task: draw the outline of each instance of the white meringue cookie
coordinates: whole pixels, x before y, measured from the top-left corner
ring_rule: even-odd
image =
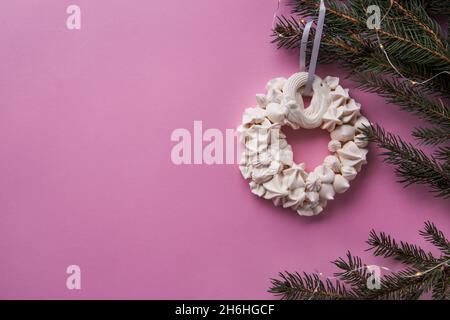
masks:
[[[315,215],[313,210],[310,208],[299,208],[297,211],[297,213],[301,216],[313,216]]]
[[[331,131],[335,130],[336,126],[337,125],[341,125],[342,123],[341,119],[340,119],[343,113],[343,110],[339,108],[334,107],[330,107],[327,111],[323,116],[323,123],[321,128],[326,130]]]
[[[273,159],[274,159],[280,162],[285,165],[290,166],[293,164],[293,153],[291,147],[287,145],[283,148],[280,147],[282,146],[276,146],[271,145],[269,151]]]
[[[269,119],[265,118],[261,123],[255,124],[251,127],[259,130],[269,130],[274,129],[275,125],[271,123]]]
[[[279,157],[277,158],[283,165],[290,166],[293,164],[293,153],[289,145],[287,148],[281,149],[283,150],[279,153]]]
[[[370,127],[370,123],[368,119],[366,117],[362,116],[356,120],[356,121],[354,125],[355,129],[359,132],[361,132],[362,129],[364,129],[364,127]]]
[[[359,173],[362,165],[367,163],[366,158],[367,150],[358,148],[358,146],[352,141],[348,141],[343,147],[343,148],[337,151],[338,156],[340,160],[344,166],[353,166]]]
[[[267,117],[272,123],[276,123],[283,124],[285,117],[286,111],[286,107],[280,104],[271,102],[267,105],[266,109],[267,113]]]
[[[346,180],[351,181],[356,177],[357,173],[356,169],[354,167],[348,166],[343,166],[341,169],[342,175]]]
[[[327,200],[323,199],[320,199],[318,204],[313,208],[314,214],[316,215],[320,213],[326,208],[327,204]]]
[[[323,206],[319,204],[317,205],[316,206],[312,208],[314,215],[316,215],[320,214],[323,210],[325,208],[321,207]]]
[[[246,140],[246,133],[249,128],[248,129],[248,125],[242,125],[242,124],[237,127],[237,133],[239,138],[239,142],[242,144],[245,144]]]
[[[283,198],[284,197],[274,197],[276,198],[272,198],[272,200],[273,204],[277,207],[282,205],[284,201]]]
[[[275,89],[270,89],[268,92],[267,97],[268,103],[279,103],[281,102],[283,97],[283,93],[281,90]]]
[[[249,124],[260,123],[264,121],[265,120],[266,112],[265,110],[259,107],[254,107],[256,108],[248,108],[244,111],[243,118],[243,123],[244,125]]]
[[[282,149],[289,148],[291,151],[291,148],[289,144],[288,144],[286,139],[280,139],[279,142],[279,148]]]
[[[239,165],[243,165],[242,166],[246,165],[247,161],[249,160],[247,154],[244,152],[242,152],[240,156]]]
[[[311,192],[306,192],[306,198],[311,205],[314,206],[318,204],[319,200],[319,193],[315,191],[309,191]]]
[[[349,99],[349,93],[348,95],[349,90],[348,89],[344,89],[342,86],[338,85],[334,91],[331,94],[334,96],[344,97],[346,100]]]
[[[328,155],[330,156],[325,157],[324,161],[324,165],[330,168],[336,173],[340,172],[341,168],[341,163],[337,157],[333,155]]]
[[[328,76],[324,78],[324,82],[333,90],[335,90],[339,83],[339,79],[338,77],[334,77]]]
[[[331,132],[331,137],[333,140],[337,140],[342,142],[346,142],[351,140],[354,138],[355,134],[355,129],[353,126],[349,125],[341,125]]]
[[[276,197],[280,197],[287,196],[289,193],[287,188],[285,184],[284,185],[283,176],[281,175],[275,175],[272,179],[264,183],[263,182],[263,186],[266,190],[266,194],[265,192],[264,198],[268,199],[272,199]]]
[[[269,135],[267,131],[255,129],[255,127],[251,127],[245,134],[246,136],[245,149],[248,155],[256,155],[263,152],[266,152],[268,148],[269,142]]]
[[[283,207],[286,208],[292,207],[295,210],[300,206],[302,205],[304,201],[306,196],[305,189],[303,188],[299,188],[291,190],[290,190],[288,195],[283,204]]]
[[[316,191],[320,190],[321,182],[318,175],[314,172],[310,172],[312,173],[309,173],[306,179],[306,190],[309,191]]]
[[[281,164],[277,161],[272,161],[269,167],[263,167],[253,168],[251,176],[253,180],[254,181],[259,184],[268,181],[278,174],[277,173],[281,170]]]
[[[333,184],[333,187],[336,193],[342,193],[346,191],[350,186],[349,181],[345,179],[342,175],[338,174],[335,177]]]
[[[317,175],[321,182],[322,183],[333,183],[335,174],[332,169],[324,165],[320,165],[314,169],[314,173]]]
[[[249,179],[251,176],[251,167],[249,166],[244,165],[240,165],[239,168],[240,169],[242,176],[243,174],[244,179]]]
[[[256,97],[256,99],[258,106],[264,109],[265,109],[268,103],[268,99],[267,99],[266,95],[262,94],[257,94]]]
[[[272,156],[269,152],[262,152],[264,153],[260,153],[255,157],[255,161],[254,165],[257,166],[266,166],[270,165],[273,160],[274,160]]]
[[[284,87],[287,80],[286,78],[282,77],[277,77],[279,78],[275,78],[269,81],[266,86],[267,91],[273,89],[282,91]]]
[[[283,170],[283,173],[286,179],[285,181],[286,183],[287,188],[292,189],[303,188],[305,187],[305,183],[304,179],[305,179],[307,175],[304,170],[304,165],[298,165],[294,163],[292,167]]]
[[[331,102],[330,107],[334,107],[337,108],[346,103],[348,98],[349,98],[348,91],[348,89],[343,89],[339,84],[333,92],[332,90],[330,94],[331,96]]]
[[[260,197],[263,197],[266,191],[262,184],[256,184],[256,183],[252,181],[249,183],[251,190],[251,192],[256,195]]]
[[[326,183],[328,184],[322,184],[319,194],[320,198],[326,200],[333,200],[335,195],[335,191],[333,186],[334,185]]]
[[[365,134],[359,134],[355,136],[354,141],[356,145],[360,148],[366,148],[368,146],[368,142],[366,138]]]
[[[360,115],[360,106],[362,106],[358,103],[356,103],[354,99],[350,99],[348,103],[341,107],[343,113],[342,117],[342,121],[345,123],[353,123]]]
[[[341,148],[342,146],[341,142],[337,140],[331,140],[328,144],[328,149],[329,151],[334,153],[335,152]]]
[[[251,154],[253,155],[248,155],[248,159],[247,162],[251,167],[256,168],[264,167],[269,166],[272,161],[272,160],[267,164],[263,165],[260,160],[260,156],[257,154]],[[261,155],[263,155],[262,153]],[[264,159],[264,156],[263,157]]]

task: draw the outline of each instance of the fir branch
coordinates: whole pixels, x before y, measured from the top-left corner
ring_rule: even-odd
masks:
[[[370,247],[368,250],[374,250],[374,256],[383,256],[384,258],[393,257],[394,259],[413,266],[418,269],[423,268],[427,268],[437,261],[430,252],[426,253],[423,249],[415,245],[410,244],[406,242],[401,242],[398,244],[395,239],[394,239],[382,232],[378,234],[372,229],[367,242]]]
[[[412,134],[424,144],[440,144],[449,141],[450,115],[450,107],[442,102],[436,94],[438,92],[444,97],[450,97],[450,74],[440,72],[450,70],[450,57],[449,42],[443,38],[440,26],[427,13],[426,8],[420,0],[401,1],[397,0],[390,1],[380,0],[349,0],[347,4],[335,1],[327,1],[327,12],[325,30],[323,35],[320,62],[334,62],[338,56],[344,68],[350,71],[350,75],[359,82],[361,88],[370,92],[375,92],[383,96],[391,103],[397,104],[404,110],[414,114],[439,127],[427,129],[416,129]],[[439,196],[446,198],[450,196],[450,161],[448,161],[448,149],[440,149],[434,154],[437,158],[427,157],[422,151],[394,136],[381,131],[373,131],[379,136],[372,136],[379,146],[385,146],[386,162],[396,165],[396,173],[401,182],[426,184]],[[304,22],[292,17],[288,19],[282,16],[274,31],[274,41],[280,47],[293,48],[297,47],[304,28]],[[297,16],[317,18],[319,2],[314,0],[292,0],[293,14]],[[366,8],[373,4],[378,5],[385,14],[390,7],[380,30],[369,30],[366,25]],[[416,81],[422,81],[433,78],[420,87],[409,81],[399,81],[397,71],[390,63],[394,64],[401,74]],[[389,62],[379,47],[377,35],[380,38],[390,58]],[[437,160],[446,162],[441,165]],[[389,79],[385,75],[395,76]]]
[[[447,167],[440,164],[437,161],[426,156],[424,152],[419,149],[415,148],[412,144],[405,142],[400,138],[392,134],[388,133],[378,125],[366,127],[363,131],[368,141],[375,142],[378,147],[387,150],[380,155],[385,156],[384,161],[396,166],[395,170],[396,174],[399,178],[399,182],[404,183],[408,186],[414,183],[428,185],[436,195],[445,198],[450,197],[450,172]]]
[[[410,18],[405,18],[405,14],[398,7],[392,10],[395,19],[403,17],[394,23],[388,19],[380,34],[395,66],[406,76],[417,81],[422,81],[430,78],[442,71],[450,69],[450,52],[448,48],[448,42],[440,35],[441,31],[438,25],[420,8],[413,10],[407,4],[403,4],[402,9],[407,10],[411,14],[421,12],[420,19],[422,26],[413,23]],[[351,7],[336,1],[327,1],[327,15],[320,57],[320,62],[327,62],[336,61],[336,57],[344,61],[344,68],[352,70],[359,66],[358,72],[371,71],[386,72],[392,75],[398,76],[392,66],[387,62],[376,41],[376,32],[368,29],[365,23],[366,16],[365,9],[372,1],[355,1],[350,1]],[[294,18],[288,19],[283,16],[282,20],[292,22],[287,25],[278,22],[273,35],[273,41],[278,47],[297,48],[304,28]],[[313,0],[292,0],[293,14],[297,16],[316,18],[318,10],[318,2]],[[448,74],[443,73],[426,83],[424,87],[441,92],[446,97],[450,96],[450,83]],[[388,2],[379,0],[374,3],[378,3],[386,11]],[[440,42],[430,41],[430,32],[437,38]]]
[[[420,43],[419,40],[424,38],[415,35],[407,30],[403,30],[399,35],[390,30],[399,29],[399,24],[396,24],[391,21],[387,20],[389,23],[387,28],[378,30],[378,33],[382,36],[382,40],[386,40],[387,44],[384,45],[386,51],[391,55],[399,57],[402,57],[405,62],[425,64],[446,71],[450,71],[450,58],[448,54],[439,50],[433,46],[429,46],[430,42],[425,43]]]
[[[450,140],[450,128],[445,129],[441,128],[435,128],[416,128],[412,133],[412,134],[416,139],[420,140],[422,144],[427,145],[435,145],[445,143],[445,142]]]
[[[335,62],[338,56],[342,63],[341,66],[350,72],[353,78],[364,73],[385,73],[394,76],[398,76],[381,51],[372,44],[361,38],[361,36],[355,33],[350,33],[347,38],[341,38],[330,35],[323,35],[319,60],[320,63],[330,63]],[[272,43],[276,44],[278,48],[283,48],[293,49],[299,47],[299,40],[303,31],[303,26],[293,18],[280,17],[274,30]],[[440,71],[431,67],[425,67],[417,64],[405,63],[398,61],[395,57],[391,57],[392,62],[402,74],[419,81],[429,79],[439,73]],[[423,89],[439,91],[443,96],[450,97],[450,86],[449,75],[445,74],[441,74],[424,85]],[[307,53],[310,54],[311,48],[307,48]],[[314,31],[312,31],[311,37],[314,37]]]
[[[390,81],[382,77],[376,75],[370,72],[365,74],[361,73],[355,76],[355,80],[359,82],[359,88],[369,92],[374,92],[386,98],[388,102],[398,105],[404,110],[411,112],[421,118],[434,124],[446,126],[450,127],[450,107],[439,103],[435,99],[428,97],[408,82],[400,82],[397,80]]]
[[[444,269],[440,271],[436,277],[432,291],[432,298],[435,300],[450,300],[450,273]]]
[[[282,48],[283,47],[289,49],[294,48],[299,46],[298,42],[303,32],[303,25],[301,26],[299,22],[293,17],[287,18],[285,16],[277,17],[277,22],[273,30],[273,38],[272,43],[276,43],[278,48]]]
[[[374,290],[367,290],[364,299],[375,300],[415,300],[420,299],[421,295],[429,291],[433,286],[434,281],[436,280],[435,276],[436,272],[432,272],[421,275],[418,275],[417,269],[407,268],[404,270],[386,275],[381,282],[381,288]]]
[[[442,31],[439,25],[432,19],[428,15],[423,7],[418,0],[411,0],[401,5],[398,0],[392,0],[392,6],[389,5],[389,1],[379,0],[377,1],[371,0],[369,1],[362,1],[362,11],[370,4],[376,4],[382,8],[388,13],[386,17],[382,22],[381,29],[377,31],[382,37],[382,41],[386,50],[393,56],[401,57],[404,62],[413,62],[424,65],[442,68],[442,70],[450,70],[450,58],[447,44],[445,40],[442,36]]]
[[[436,44],[443,48],[447,47],[447,44],[444,40],[442,36],[443,32],[439,24],[433,19],[429,15],[426,9],[426,7],[421,4],[421,0],[409,0],[407,1],[393,0],[392,3],[399,11],[400,15],[399,17],[398,13],[396,17],[405,18],[411,22],[411,26],[413,27],[417,26],[419,28],[431,37]]]
[[[350,251],[347,250],[346,259],[340,258],[334,261],[333,264],[342,271],[334,273],[334,276],[339,279],[340,279],[351,287],[352,291],[355,295],[359,296],[363,295],[367,287],[367,280],[369,276],[367,272],[367,267],[362,261],[360,257],[353,256]]]
[[[419,28],[413,28],[416,24],[394,22],[390,19],[385,19],[382,24],[382,28],[378,30],[372,30],[367,28],[366,23],[366,10],[369,5],[377,4],[385,13],[389,7],[389,2],[384,0],[358,1],[352,0],[349,5],[336,1],[327,1],[326,33],[331,33],[333,37],[345,37],[344,31],[360,34],[370,38],[375,39],[377,31],[387,43],[386,48],[394,53],[400,53],[400,56],[409,61],[417,61],[421,64],[426,63],[420,59],[425,59],[429,65],[441,66],[445,69],[450,69],[450,56],[448,50],[438,46],[426,36],[429,30],[424,31]],[[314,0],[294,0],[294,6],[293,13],[305,17],[312,17],[316,18],[319,6],[319,2]],[[434,29],[439,29],[438,25],[433,23],[421,6],[415,0],[409,0],[415,2],[407,7],[414,9],[416,15],[420,14],[422,18],[422,24],[432,31],[442,44],[444,40]],[[391,8],[389,15],[404,17],[406,9],[399,5]],[[395,9],[401,8],[405,11]],[[401,20],[405,22],[408,18]]]
[[[429,66],[412,63],[406,63],[402,60],[397,58],[394,56],[390,56],[391,63],[404,75],[419,82],[432,78],[433,79],[420,86],[415,85],[416,89],[426,93],[430,93],[434,96],[438,94],[444,97],[450,97],[450,74],[442,73],[439,74],[440,70]],[[377,73],[382,78],[389,76],[399,83],[407,83],[411,84],[411,82],[399,77],[397,73],[381,51],[373,49],[372,51],[366,51],[365,55],[357,56],[353,56],[352,60],[344,61],[344,68],[348,69],[351,73],[351,77],[357,80],[358,76],[367,73]]]
[[[271,279],[272,287],[267,291],[276,295],[279,296],[284,300],[305,300],[309,299],[322,300],[345,300],[353,298],[353,297],[338,280],[334,285],[329,279],[322,281],[318,274],[310,274],[304,273],[301,275],[298,273],[291,273],[286,271],[285,273],[279,273],[280,279]]]
[[[393,65],[404,75],[419,82],[432,78],[433,79],[420,86],[415,85],[416,89],[433,96],[440,95],[443,97],[450,97],[450,75],[443,73],[439,74],[440,70],[430,67],[418,64],[410,63],[405,63],[394,56],[390,56],[390,59]],[[380,78],[385,78],[385,76],[390,76],[395,82],[407,84],[411,84],[411,82],[399,77],[396,72],[389,63],[384,55],[379,51],[366,52],[365,56],[354,56],[352,61],[343,61],[344,68],[350,71],[352,78],[358,80],[358,76],[362,76],[366,73],[378,73]]]
[[[439,160],[445,162],[446,164],[450,164],[450,147],[448,146],[444,146],[446,147],[438,147],[438,148],[434,153],[433,155],[436,160]]]
[[[422,4],[425,9],[430,15],[445,16],[450,16],[450,7],[448,1],[449,0],[421,0]],[[406,2],[410,0],[408,0],[403,0],[403,2]]]
[[[348,251],[345,258],[339,258],[332,263],[342,271],[334,273],[334,277],[325,277],[321,274],[313,274],[284,272],[279,274],[280,279],[271,279],[272,285],[268,291],[284,299],[306,300],[317,299],[326,299],[339,300],[344,299],[361,300],[376,299],[381,300],[404,299],[418,299],[425,293],[432,291],[432,299],[450,299],[450,267],[447,254],[438,259],[425,252],[422,248],[401,242],[399,246],[397,241],[390,236],[383,233],[378,234],[372,231],[369,237],[368,244],[375,250],[374,254],[386,257],[391,257],[414,266],[382,276],[379,280],[379,288],[369,288],[368,283],[374,275],[366,271],[367,267],[359,257],[354,256]],[[419,233],[443,251],[448,252],[449,244],[442,231],[438,230],[435,225],[426,221],[424,230]],[[336,279],[332,283],[331,279]]]
[[[425,228],[419,232],[420,235],[425,238],[425,240],[431,243],[437,248],[446,256],[445,259],[449,259],[450,257],[450,243],[446,238],[442,231],[438,229],[437,228],[432,222],[428,221],[425,224]]]

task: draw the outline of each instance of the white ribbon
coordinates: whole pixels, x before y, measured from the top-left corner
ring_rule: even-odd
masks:
[[[306,52],[308,39],[312,23],[313,23],[313,21],[309,21],[305,26],[303,32],[302,39],[301,37],[300,52],[300,71],[305,70],[306,68],[306,62],[305,64],[306,56]]]
[[[308,75],[308,79],[306,84],[305,93],[307,95],[309,95],[311,91],[315,73],[320,45],[323,28],[325,17],[326,12],[326,8],[323,0],[321,0],[320,3],[319,14],[316,29],[311,57],[309,65]],[[309,21],[305,26],[301,40],[300,47],[300,70],[302,71],[305,69],[306,51],[308,39],[312,22],[313,21]]]

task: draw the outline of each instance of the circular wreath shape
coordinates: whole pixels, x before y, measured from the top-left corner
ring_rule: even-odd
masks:
[[[339,85],[339,78],[327,76],[324,80],[315,75],[312,87],[313,92],[309,108],[305,108],[302,97],[308,74],[304,72],[294,74],[289,79],[276,78],[269,81],[266,87],[267,94],[256,94],[257,106],[245,110],[242,123],[238,129],[240,140],[245,146],[239,165],[243,177],[249,181],[251,191],[258,196],[273,201],[274,205],[290,208],[303,216],[312,216],[321,213],[329,201],[334,199],[335,195],[346,191],[366,160],[368,143],[361,129],[371,124],[361,113],[361,105],[349,96],[348,91]],[[296,164],[293,160],[292,147],[287,143],[286,136],[280,128],[286,124],[294,129],[304,128],[309,129],[320,127],[330,132],[331,140],[328,145],[328,149],[331,153],[312,172],[306,172],[304,163]]]

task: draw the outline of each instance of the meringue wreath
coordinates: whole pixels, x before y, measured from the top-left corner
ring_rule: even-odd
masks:
[[[370,125],[369,121],[361,113],[361,105],[349,96],[348,89],[343,89],[339,84],[339,78],[327,76],[324,80],[315,75],[312,85],[313,93],[310,106],[305,109],[302,97],[305,93],[305,86],[308,76],[304,71],[295,74],[288,79],[278,78],[269,81],[266,87],[267,94],[256,94],[257,106],[245,110],[242,123],[237,130],[244,147],[239,166],[243,177],[249,181],[251,192],[262,198],[272,200],[275,205],[290,208],[303,216],[312,216],[321,213],[326,206],[328,201],[333,200],[336,193],[342,193],[346,191],[366,160],[367,148],[368,143],[360,129]],[[324,159],[323,163],[310,172],[305,172],[305,163],[297,164],[293,161],[292,147],[287,143],[286,138],[281,129],[285,124],[294,129],[305,128],[310,129],[320,127],[330,132],[331,140],[327,146],[331,154]]]

